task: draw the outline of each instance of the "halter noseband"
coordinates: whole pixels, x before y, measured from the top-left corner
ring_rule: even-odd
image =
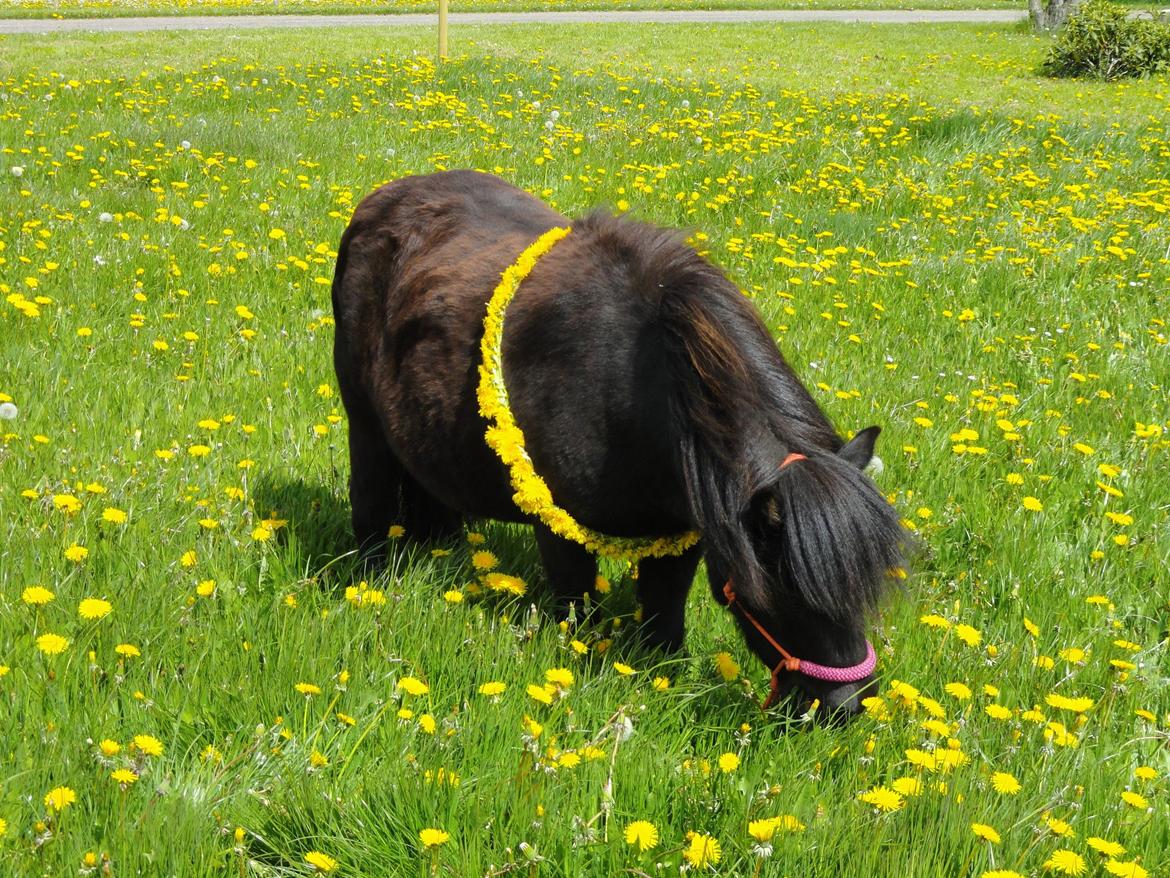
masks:
[[[843,683],[857,682],[872,674],[876,664],[876,655],[872,644],[866,639],[866,656],[860,663],[845,667],[829,667],[792,656],[737,599],[732,580],[729,578],[722,588],[729,609],[740,613],[782,657],[772,670],[770,693],[762,705],[763,710],[770,708],[777,699],[779,691],[779,677],[781,670],[801,673],[811,678],[830,682]],[[780,465],[780,470],[796,461],[808,459],[805,455],[794,452],[787,455]]]

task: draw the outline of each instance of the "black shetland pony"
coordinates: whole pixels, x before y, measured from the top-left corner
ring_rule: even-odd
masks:
[[[829,667],[853,666],[866,656],[865,619],[878,601],[890,571],[902,564],[903,533],[896,514],[864,473],[880,428],[870,427],[844,443],[782,357],[755,309],[728,279],[671,231],[597,213],[572,223],[572,232],[539,260],[507,309],[502,352],[511,407],[535,467],[559,504],[589,529],[616,536],[660,536],[700,530],[702,542],[680,556],[641,561],[637,585],[649,641],[673,651],[684,644],[684,604],[701,555],[705,558],[714,598],[725,605],[724,582],[733,581],[739,607],[735,617],[750,648],[771,669],[781,657],[747,618],[748,613],[791,654]],[[349,421],[353,528],[360,546],[379,551],[391,523],[402,523],[410,537],[441,538],[457,534],[465,517],[522,521],[505,467],[486,444],[476,395],[485,309],[503,271],[540,235],[568,220],[502,179],[466,170],[400,179],[377,190],[359,205],[341,241],[333,285],[336,372]],[[580,601],[594,586],[597,561],[586,549],[531,521],[550,584],[561,602]],[[874,678],[839,685],[782,670],[776,674],[781,693],[797,688],[829,709],[855,712]],[[779,466],[794,451],[807,458]]]

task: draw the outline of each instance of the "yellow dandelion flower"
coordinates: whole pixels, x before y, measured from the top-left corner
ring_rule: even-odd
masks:
[[[969,625],[965,624],[959,624],[954,627],[954,632],[957,637],[969,646],[974,647],[980,643],[982,638],[981,632]]]
[[[643,820],[638,820],[627,825],[624,832],[624,837],[627,845],[636,846],[641,853],[655,848],[659,843],[659,831],[653,823]]]
[[[69,647],[69,641],[65,638],[59,635],[51,633],[46,633],[38,637],[36,641],[37,648],[46,655],[51,656],[57,655],[62,653]]]
[[[993,844],[998,844],[1002,841],[999,833],[992,827],[986,824],[978,823],[971,823],[971,830],[976,836]]]
[[[736,770],[740,764],[740,758],[736,753],[728,752],[719,756],[718,763],[720,769],[725,773],[730,773]]]
[[[905,804],[904,796],[884,786],[877,786],[858,794],[858,799],[884,812],[892,812],[901,809]]]
[[[907,797],[919,796],[923,791],[924,786],[920,778],[914,777],[903,777],[897,779],[891,783],[891,788],[900,795]]]
[[[690,837],[689,845],[682,856],[696,869],[702,869],[709,865],[718,864],[721,858],[721,849],[719,841],[714,837],[706,834],[694,833]]]
[[[1145,797],[1138,793],[1128,790],[1121,793],[1121,798],[1124,802],[1132,807],[1143,810],[1149,808],[1149,802]]]
[[[111,778],[116,782],[125,786],[133,785],[140,777],[132,770],[123,768],[116,770],[111,773]]]
[[[74,790],[65,786],[59,786],[47,793],[44,797],[44,802],[45,806],[54,811],[61,812],[67,807],[75,803],[77,798]]]
[[[670,688],[671,682],[669,678],[665,676],[656,676],[652,682],[652,688],[656,691],[664,691]]]
[[[934,754],[930,752],[917,749],[905,749],[905,755],[908,761],[913,765],[931,771],[935,770],[937,766],[937,760]]]
[[[481,685],[477,691],[481,694],[490,697],[494,697],[503,693],[507,687],[505,683],[497,681],[491,681]]]
[[[42,586],[31,586],[24,589],[22,593],[22,600],[27,604],[31,606],[42,606],[46,605],[55,599],[54,593],[48,589]]]
[[[1022,503],[1023,507],[1027,510],[1035,512],[1043,511],[1043,503],[1038,498],[1029,495],[1024,497]]]
[[[545,671],[546,682],[563,689],[571,687],[574,682],[574,676],[571,670],[564,668],[554,668]]]
[[[716,670],[725,681],[731,681],[737,679],[740,673],[740,667],[728,652],[718,652],[714,658]]]
[[[319,694],[321,691],[320,687],[314,684],[306,682],[297,682],[294,687],[297,692],[308,697]]]
[[[1045,700],[1048,705],[1055,708],[1069,711],[1075,713],[1084,713],[1093,707],[1095,702],[1091,699],[1087,697],[1077,697],[1071,698],[1054,693],[1051,693],[1046,696]]]
[[[632,667],[623,663],[614,661],[613,666],[618,674],[625,676],[631,675],[635,673],[635,669]]]
[[[145,755],[155,757],[163,755],[163,745],[158,739],[150,735],[141,734],[134,736],[133,741],[136,748]]]
[[[806,827],[803,823],[794,816],[789,814],[785,814],[775,818],[774,821],[779,829],[783,831],[797,833],[805,831]]]
[[[966,685],[960,682],[952,682],[945,685],[944,690],[947,694],[959,701],[969,700],[972,696],[972,690]]]
[[[432,828],[426,828],[420,831],[419,836],[421,842],[426,849],[439,846],[445,843],[449,840],[449,833],[440,829]]]
[[[82,506],[81,502],[76,496],[65,494],[53,495],[53,504],[55,508],[63,512],[67,515],[72,515],[78,512]]]
[[[102,518],[105,522],[117,525],[123,524],[127,521],[128,517],[126,512],[120,509],[113,507],[108,507],[103,510]]]
[[[99,748],[103,754],[108,757],[114,756],[121,752],[121,745],[117,742],[111,739],[103,739],[99,744]]]
[[[1071,876],[1078,876],[1084,873],[1086,869],[1086,863],[1083,857],[1074,851],[1063,849],[1058,849],[1052,853],[1047,861],[1043,865],[1043,869]]]
[[[421,696],[429,693],[429,686],[418,679],[414,677],[409,676],[401,679],[397,684],[397,688],[413,696]]]
[[[88,557],[89,551],[86,547],[74,543],[65,550],[64,554],[66,559],[75,563],[80,563]]]
[[[141,652],[138,647],[133,644],[125,643],[121,643],[115,646],[115,653],[125,658],[136,658],[141,656]]]
[[[1118,878],[1148,878],[1149,872],[1135,861],[1125,862],[1114,859],[1109,859],[1105,864],[1105,870]]]
[[[556,687],[549,684],[543,685],[533,684],[529,684],[526,689],[527,694],[536,701],[547,705],[552,703],[554,695],[557,691]]]
[[[1021,785],[1015,777],[1009,773],[1005,772],[995,772],[990,779],[993,787],[997,793],[1008,795],[1015,795],[1022,789]]]
[[[479,570],[490,570],[496,566],[498,562],[497,557],[492,553],[488,551],[477,551],[472,556],[472,566]]]
[[[329,873],[335,871],[338,866],[338,862],[333,858],[323,853],[316,851],[310,851],[304,855],[304,861],[308,864],[313,867],[316,872],[323,873]]]
[[[96,598],[86,598],[80,602],[78,610],[79,614],[83,619],[90,620],[98,620],[103,618],[108,615],[113,609],[112,604],[105,600]]]
[[[1098,837],[1087,837],[1085,843],[1099,853],[1107,857],[1115,858],[1120,856],[1127,851],[1121,844]]]
[[[748,834],[754,839],[761,844],[765,844],[771,841],[778,827],[777,822],[773,819],[765,819],[748,822]]]
[[[517,596],[523,596],[526,591],[526,583],[518,577],[496,572],[486,574],[484,578],[485,585],[494,591],[508,593]]]

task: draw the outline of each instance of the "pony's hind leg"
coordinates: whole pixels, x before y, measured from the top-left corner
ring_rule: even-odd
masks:
[[[542,524],[534,526],[534,535],[549,582],[558,603],[558,617],[565,618],[571,604],[576,604],[579,612],[584,605],[586,596],[593,597],[598,567],[596,558],[583,546],[558,536]]]
[[[349,487],[353,529],[359,551],[376,559],[384,554],[389,529],[400,516],[402,484],[406,474],[401,462],[397,459],[385,440],[381,426],[373,412],[361,403],[351,404],[343,390],[343,397],[349,418],[349,448],[351,468]]]
[[[695,546],[680,555],[645,559],[638,564],[638,595],[642,606],[644,639],[647,644],[674,652],[683,647],[685,605],[701,554],[700,548]]]
[[[354,534],[360,551],[374,560],[383,555],[390,528],[395,525],[401,526],[405,535],[412,539],[427,541],[447,541],[461,534],[463,522],[461,515],[432,496],[407,472],[386,441],[377,417],[360,403],[348,406],[351,473],[349,487]]]

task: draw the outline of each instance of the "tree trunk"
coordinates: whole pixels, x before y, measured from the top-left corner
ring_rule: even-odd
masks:
[[[1057,30],[1064,26],[1068,20],[1076,11],[1084,0],[1041,0],[1029,0],[1029,7],[1030,17],[1034,27],[1040,30]]]

